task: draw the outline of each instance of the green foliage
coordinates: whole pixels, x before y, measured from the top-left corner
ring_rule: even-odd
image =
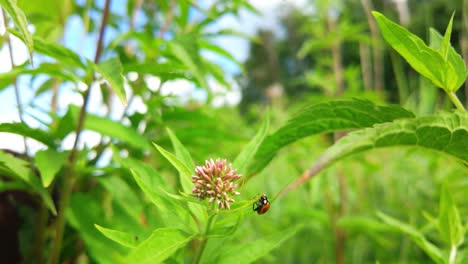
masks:
[[[407,235],[422,249],[429,255],[434,262],[439,263],[444,263],[442,253],[438,248],[427,240],[424,235],[412,226],[408,224],[402,222],[380,212],[377,215],[387,224],[394,229]]]
[[[4,152],[0,152],[0,172],[4,175],[12,178],[17,179],[29,186],[31,190],[38,194],[44,202],[50,211],[56,216],[57,213],[55,206],[49,193],[41,184],[40,180],[30,167],[28,162],[14,157]]]
[[[256,37],[225,26],[224,18],[244,18],[244,11],[261,14],[249,1],[128,1],[123,13],[91,1],[26,1],[0,0],[7,17],[7,32],[19,38],[28,48],[31,59],[0,74],[0,92],[25,96],[16,98],[20,120],[0,124],[0,132],[25,138],[18,145],[24,152],[0,151],[0,205],[14,237],[2,233],[6,245],[0,251],[19,252],[21,258],[4,262],[95,263],[306,263],[310,262],[389,263],[466,263],[467,212],[468,116],[456,92],[466,79],[467,71],[462,58],[450,42],[451,36],[465,37],[460,31],[460,16],[446,15],[448,23],[443,36],[440,24],[431,25],[429,46],[421,39],[377,12],[373,13],[385,40],[428,82],[422,82],[394,55],[390,64],[377,57],[388,58],[386,51],[379,47],[374,30],[366,32],[365,1],[344,1],[340,7],[328,1],[317,1],[315,12],[307,13],[309,8],[285,8],[281,23],[285,34],[282,38],[267,30],[260,30]],[[242,63],[219,37],[242,37],[251,42],[250,57]],[[218,165],[206,175],[199,171],[208,159],[227,160],[242,177],[234,181]],[[233,92],[240,93],[233,81],[238,81],[243,102],[240,106],[213,106]],[[252,208],[262,194],[268,195],[270,210],[260,216]],[[377,67],[384,65],[388,68],[380,90],[371,86],[377,85]],[[452,110],[432,85],[442,88],[459,110]],[[421,9],[437,10],[437,2],[445,7],[447,0],[421,3]],[[11,40],[0,36],[0,48],[4,50]],[[415,33],[430,25],[410,24]],[[71,25],[78,25],[84,32],[70,32]],[[200,190],[208,194],[200,199],[192,194]],[[394,73],[400,86],[396,95]],[[219,206],[228,200],[230,209]],[[401,105],[391,105],[399,97]],[[90,133],[96,140],[88,141]],[[415,23],[422,18],[413,16]]]
[[[432,83],[448,92],[454,92],[458,90],[465,80],[468,73],[464,62],[460,55],[456,52],[450,44],[450,38],[452,27],[453,15],[448,25],[443,40],[439,49],[434,49],[426,45],[421,39],[404,28],[389,20],[379,12],[372,12],[377,21],[385,39],[414,69],[423,76],[429,79]]]
[[[258,149],[261,145],[265,137],[268,132],[269,126],[269,112],[267,112],[262,123],[262,125],[255,136],[251,140],[246,147],[244,147],[242,152],[237,156],[233,163],[233,167],[238,169],[239,172],[244,173],[244,169],[249,165],[249,163],[256,153]]]
[[[232,248],[219,256],[217,263],[251,263],[261,258],[290,238],[303,227],[301,226],[294,226],[267,236],[258,240],[247,243],[243,243]]]
[[[131,263],[158,263],[162,262],[171,256],[180,248],[184,247],[193,237],[185,234],[178,229],[168,228],[162,228],[154,231],[152,235],[136,247],[129,255],[126,259],[126,262]]]
[[[450,247],[457,247],[463,243],[464,237],[464,232],[463,227],[458,210],[455,204],[451,195],[446,187],[447,186],[443,186],[441,192],[439,218],[439,227],[442,238],[445,240]]]
[[[102,75],[105,80],[109,83],[109,85],[117,95],[124,105],[128,104],[127,103],[124,86],[124,79],[122,73],[122,69],[121,64],[118,58],[114,58],[98,64],[95,67],[95,71]]]
[[[354,99],[355,100],[333,101],[309,106],[301,110],[290,119],[288,123],[266,138],[262,144],[249,171],[254,172],[259,172],[271,161],[280,149],[292,143],[305,137],[320,133],[339,131],[337,130],[355,129],[369,127],[375,124],[389,122],[396,119],[401,118],[413,117],[414,115],[406,110],[398,106],[379,106],[375,105],[369,101]]]
[[[444,113],[434,116],[420,117],[409,119],[396,120],[392,122],[378,125],[351,133],[341,139],[323,153],[317,162],[323,164],[329,164],[339,160],[349,155],[358,153],[369,149],[396,146],[416,146],[445,153],[459,159],[463,162],[468,162],[468,130],[468,114],[465,112],[455,112],[453,113]]]
[[[21,35],[25,43],[28,48],[31,61],[32,63],[32,55],[34,48],[34,43],[31,35],[29,32],[27,27],[28,23],[27,19],[24,13],[17,5],[17,1],[15,0],[1,0],[1,2],[0,3],[3,9],[4,7],[13,20],[15,24],[19,29],[21,33]]]
[[[42,185],[46,188],[50,186],[56,175],[65,163],[67,158],[69,154],[68,152],[58,152],[52,149],[48,149],[46,150],[37,152],[35,158],[35,164],[39,170],[41,174]]]
[[[138,238],[133,235],[123,232],[115,230],[105,228],[96,224],[95,223],[95,227],[104,235],[108,238],[124,246],[131,248],[135,248],[138,244],[137,242]]]

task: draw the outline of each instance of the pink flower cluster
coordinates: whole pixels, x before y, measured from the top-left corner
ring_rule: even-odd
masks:
[[[241,177],[241,175],[237,174],[237,170],[232,168],[232,164],[226,165],[226,160],[216,159],[216,162],[211,159],[205,161],[205,166],[196,166],[195,171],[196,175],[192,175],[192,181],[195,185],[192,190],[192,194],[202,200],[208,198],[210,202],[216,201],[220,209],[225,208],[230,209],[230,202],[236,201],[228,195],[239,195],[240,193],[236,191],[238,184],[232,183]]]

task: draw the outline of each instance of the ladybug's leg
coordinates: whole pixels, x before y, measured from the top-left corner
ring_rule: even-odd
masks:
[[[252,207],[255,212],[257,209],[256,205],[257,205],[256,201],[255,203],[253,203]]]

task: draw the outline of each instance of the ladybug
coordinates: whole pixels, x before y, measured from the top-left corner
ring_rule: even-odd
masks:
[[[270,203],[266,195],[264,193],[259,199],[259,200],[254,203],[253,206],[253,210],[257,212],[258,214],[262,214],[266,213],[269,209],[270,207]]]

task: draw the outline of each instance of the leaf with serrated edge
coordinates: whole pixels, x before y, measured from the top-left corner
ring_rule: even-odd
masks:
[[[380,124],[372,128],[365,129],[351,133],[341,139],[328,149],[320,156],[320,160],[329,164],[352,154],[375,148],[398,146],[415,146],[433,150],[445,153],[464,162],[468,162],[468,122],[468,113],[459,111],[451,113],[444,113],[433,116],[420,117],[411,119],[396,120],[392,123]]]
[[[379,12],[373,11],[372,13],[374,16],[385,39],[412,67],[414,69],[423,76],[427,78],[435,85],[446,90],[445,83],[446,78],[444,68],[446,63],[440,53],[430,48],[417,36],[413,34],[403,27],[391,21]]]
[[[302,138],[321,133],[369,127],[375,124],[389,122],[399,118],[414,117],[414,114],[398,106],[378,106],[369,101],[356,99],[352,100],[341,100],[333,101],[312,105],[302,109],[296,114],[282,127],[272,134],[266,137],[255,154],[253,162],[250,165],[248,171],[252,173],[260,172],[274,157],[280,149]]]

